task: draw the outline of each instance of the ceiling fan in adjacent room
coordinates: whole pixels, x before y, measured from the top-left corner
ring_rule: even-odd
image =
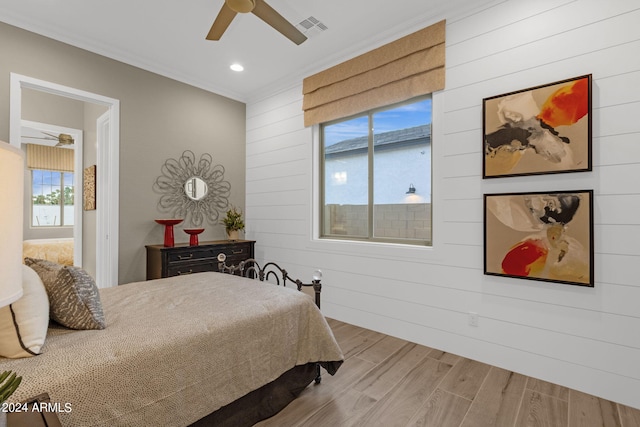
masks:
[[[234,18],[237,13],[252,13],[289,39],[298,45],[304,42],[307,38],[304,34],[272,8],[263,0],[225,0],[225,1],[206,38],[208,40],[219,40]]]
[[[46,137],[24,136],[24,138],[32,139],[40,139],[44,140],[57,141],[56,146],[60,147],[61,146],[68,146],[74,144],[74,140],[72,136],[68,134],[62,133],[57,135],[42,131],[41,131]]]

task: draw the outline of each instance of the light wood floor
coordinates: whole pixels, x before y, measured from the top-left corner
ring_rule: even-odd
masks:
[[[613,427],[640,427],[640,410],[600,399],[586,394],[406,341],[337,321],[328,319],[345,356],[346,361],[333,378],[323,371],[322,384],[308,386],[300,396],[276,416],[257,424],[261,427],[323,426],[333,427],[362,426],[370,427],[413,426],[458,427],[511,426],[584,427],[596,426]]]

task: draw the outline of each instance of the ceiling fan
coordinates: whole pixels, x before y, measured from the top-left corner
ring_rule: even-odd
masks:
[[[252,13],[299,46],[303,42],[308,38],[297,29],[289,22],[263,0],[225,0],[225,1],[206,38],[208,40],[219,40],[234,18],[237,13]]]
[[[25,138],[34,139],[38,139],[58,141],[56,146],[66,146],[74,144],[74,140],[72,136],[68,134],[62,133],[57,135],[42,131],[41,132],[47,136],[43,137],[25,136]]]

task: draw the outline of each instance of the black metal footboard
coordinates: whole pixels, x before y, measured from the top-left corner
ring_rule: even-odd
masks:
[[[267,262],[262,268],[255,259],[251,258],[241,262],[237,265],[226,266],[226,255],[222,253],[218,255],[218,271],[223,273],[234,274],[262,281],[266,280],[285,287],[288,281],[296,285],[298,291],[300,291],[305,287],[313,287],[315,296],[315,303],[319,310],[321,305],[320,300],[322,274],[320,270],[316,270],[313,275],[311,283],[304,283],[298,279],[292,279],[286,270],[272,262]],[[316,364],[317,374],[314,382],[318,385],[321,381],[321,373],[320,364]]]
[[[321,282],[322,274],[319,269],[314,272],[311,283],[304,283],[300,280],[291,278],[286,270],[282,268],[275,263],[269,261],[262,268],[255,259],[251,258],[241,262],[237,265],[227,266],[225,262],[226,258],[225,254],[218,254],[218,271],[230,274],[237,274],[241,276],[257,279],[261,281],[275,281],[276,285],[286,286],[288,281],[296,285],[297,289],[301,291],[303,287],[313,287],[315,295],[315,302],[319,309],[320,305]]]

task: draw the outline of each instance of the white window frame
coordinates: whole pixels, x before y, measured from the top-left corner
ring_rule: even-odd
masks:
[[[312,143],[310,147],[310,158],[312,198],[309,205],[311,222],[310,227],[310,235],[307,249],[314,251],[321,251],[339,255],[358,255],[393,260],[438,263],[444,259],[443,255],[445,248],[439,237],[444,228],[444,222],[441,216],[443,201],[443,185],[442,172],[445,155],[444,145],[445,137],[442,124],[444,120],[443,101],[444,91],[432,92],[432,145],[431,149],[432,163],[432,246],[365,241],[343,240],[320,237],[321,225],[320,212],[322,208],[320,195],[321,183],[321,133],[319,123],[310,127]]]
[[[320,138],[320,158],[319,170],[320,174],[319,189],[320,224],[319,235],[321,239],[349,240],[356,241],[373,242],[427,246],[432,246],[432,235],[427,239],[422,239],[398,237],[384,237],[375,235],[375,215],[373,211],[376,205],[372,195],[376,191],[370,175],[375,172],[372,168],[375,161],[375,151],[372,145],[375,135],[374,130],[375,126],[374,115],[401,108],[405,106],[415,104],[430,99],[433,106],[433,101],[431,95],[425,95],[390,105],[365,111],[353,116],[329,122],[319,124]],[[368,183],[367,190],[369,194],[367,207],[368,225],[368,231],[367,236],[359,236],[349,235],[341,236],[328,233],[326,229],[323,234],[323,227],[325,208],[325,189],[327,161],[324,152],[323,127],[350,121],[359,118],[366,118],[368,125],[367,133],[369,141],[366,150],[366,156]],[[430,134],[429,145],[429,152],[432,147],[432,137]],[[433,177],[431,176],[429,182],[432,188]],[[432,127],[433,121],[425,123]],[[433,206],[431,198],[428,202]],[[432,163],[428,167],[432,170]],[[428,156],[431,160],[431,152]],[[410,183],[406,183],[408,189]],[[428,189],[430,194],[432,189]]]
[[[74,224],[68,225],[63,224],[64,222],[64,200],[61,200],[59,207],[60,209],[60,225],[36,225],[33,220],[34,216],[33,189],[33,174],[35,170],[30,170],[31,174],[30,181],[30,208],[30,228],[38,229],[69,228],[74,228],[76,219],[74,217]],[[41,169],[35,169],[39,171],[52,172],[60,174],[60,184],[61,198],[63,199],[64,193],[64,173],[74,173],[74,209],[76,208],[77,198],[77,192],[75,176],[75,172],[68,172],[51,170]]]

